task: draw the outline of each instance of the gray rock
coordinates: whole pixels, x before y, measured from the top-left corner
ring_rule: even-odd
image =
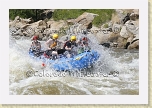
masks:
[[[122,28],[120,32],[120,36],[124,38],[129,38],[128,32],[127,31],[127,27],[126,26],[122,26]]]
[[[139,40],[138,40],[134,42],[128,46],[128,49],[139,49]]]

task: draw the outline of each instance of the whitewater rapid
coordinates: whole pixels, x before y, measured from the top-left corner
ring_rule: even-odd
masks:
[[[63,72],[63,73],[56,72],[48,66],[43,67],[41,61],[36,61],[28,56],[28,52],[31,42],[29,38],[22,37],[18,39],[15,39],[10,36],[9,45],[9,94],[12,95],[135,95],[139,94],[139,54],[138,50],[127,50],[123,49],[105,48],[97,43],[93,36],[88,37],[92,40],[92,49],[97,50],[101,55],[98,61],[91,68],[86,70],[81,70],[88,75],[84,75],[79,72],[75,75]],[[44,44],[44,41],[40,41],[43,48]],[[34,75],[27,75],[32,73]]]

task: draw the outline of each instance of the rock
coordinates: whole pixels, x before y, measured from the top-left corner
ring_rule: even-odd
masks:
[[[114,33],[112,32],[109,34],[108,41],[113,42],[117,42],[118,38],[119,36],[120,38],[120,34],[118,33]]]
[[[52,24],[56,21],[51,20],[47,22],[47,28],[51,28],[51,24]]]
[[[109,38],[109,34],[105,34],[102,32],[98,32],[96,35],[97,41],[98,39],[99,44],[101,44],[109,42],[108,40]]]
[[[134,9],[130,16],[130,19],[135,21],[135,20],[139,19],[139,9]]]
[[[16,16],[14,20],[14,22],[13,20],[10,24],[9,22],[9,27],[16,27],[16,24],[20,22],[20,17],[18,16]]]
[[[80,28],[86,29],[90,29],[92,26],[92,22],[95,17],[99,15],[91,13],[85,12],[77,18],[75,19],[75,23],[78,23],[82,25],[82,27]]]
[[[122,28],[120,34],[120,36],[126,39],[127,41],[125,46],[126,50],[129,46],[131,47],[128,49],[132,49],[132,47],[136,45],[132,45],[130,46],[130,43],[137,39],[139,39],[139,23],[140,22],[136,21],[129,20],[129,22],[128,20]]]
[[[40,32],[38,35],[39,40],[42,40],[43,36],[42,32],[41,34]]]
[[[97,33],[102,32],[100,28],[94,26],[89,30],[87,31],[91,34],[92,34],[96,35]]]
[[[16,16],[14,20],[15,21],[20,21],[20,17],[18,16]]]
[[[121,23],[122,19],[125,17],[124,12],[124,11],[120,9],[116,9],[116,13],[112,14],[112,22],[115,23]]]
[[[102,44],[101,45],[108,48],[110,47],[110,43],[104,43]]]
[[[120,36],[119,38],[118,36],[117,44],[117,48],[125,48],[127,41],[127,39]]]
[[[116,23],[114,23],[112,27],[112,32],[116,33],[120,33],[120,32],[122,28],[122,26],[120,24]]]
[[[137,22],[129,20],[130,21],[127,21],[125,25],[127,28],[126,29],[131,32],[135,35],[136,34],[138,34],[139,30],[139,26]]]
[[[74,23],[76,22],[75,19],[68,19],[70,20],[66,20],[68,25],[76,24]]]
[[[47,25],[45,21],[40,20],[39,25],[40,26],[45,26],[45,29]]]
[[[135,34],[137,35],[134,35],[133,41],[137,39],[139,39],[139,34]]]
[[[36,27],[32,25],[29,26],[28,25],[25,29],[24,27],[24,33],[28,35],[29,36],[34,35],[34,34],[36,31]]]
[[[63,28],[67,27],[67,23],[65,21],[61,20],[59,21],[55,21],[52,23],[51,24],[51,28],[50,29],[52,33],[56,32],[57,31],[58,33],[60,29]]]
[[[33,19],[32,21],[32,18],[24,19],[21,18],[21,22],[25,24],[29,24],[32,23]]]
[[[139,40],[134,41],[132,44],[131,43],[128,47],[128,49],[139,49]]]
[[[127,27],[126,26],[122,26],[122,28],[120,32],[120,36],[124,38],[129,38],[129,36],[127,32]]]
[[[109,29],[110,28],[113,28],[113,21],[110,21],[108,24]]]
[[[26,29],[29,25],[30,27],[30,24],[26,24],[22,26],[21,25],[21,29]]]
[[[46,21],[40,20],[39,21],[32,23],[31,26],[35,25],[35,26],[39,27],[40,26],[45,26],[46,29],[47,24],[44,22]]]
[[[114,42],[109,44],[111,45],[109,46],[113,47],[117,47],[118,45],[118,43],[116,42]]]
[[[23,31],[24,30],[20,29],[13,34],[13,35],[17,35],[21,36],[25,35],[23,33]]]
[[[13,25],[13,21],[10,21],[9,23],[9,27],[10,29]]]

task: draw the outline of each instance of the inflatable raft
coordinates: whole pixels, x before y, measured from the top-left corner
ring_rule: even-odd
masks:
[[[80,54],[74,56],[70,58],[69,58],[62,56],[63,57],[58,57],[58,58],[54,60],[46,58],[45,58],[43,54],[41,56],[37,57],[35,57],[33,53],[30,51],[29,50],[29,55],[33,58],[37,60],[41,60],[42,62],[50,65],[50,68],[52,68],[57,71],[65,71],[78,70],[82,69],[87,68],[90,66],[91,66],[98,60],[99,56],[98,52],[93,50],[85,52],[84,52]]]

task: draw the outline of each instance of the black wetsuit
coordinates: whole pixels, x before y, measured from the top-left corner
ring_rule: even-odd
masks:
[[[72,48],[73,46],[77,46],[77,44],[75,42],[67,41],[64,46],[63,49],[58,49],[57,52],[58,54],[62,54],[66,51],[65,47],[67,46],[68,48]]]

